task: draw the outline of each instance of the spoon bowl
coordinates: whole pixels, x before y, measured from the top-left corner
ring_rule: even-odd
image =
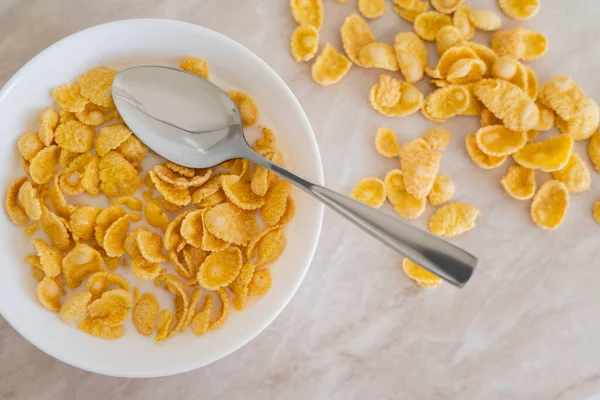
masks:
[[[157,66],[139,66],[126,69],[118,74],[114,81],[112,91],[116,106],[125,122],[138,137],[153,150],[165,158],[180,165],[195,168],[208,168],[234,158],[244,158],[280,176],[323,203],[394,250],[456,286],[461,287],[469,280],[478,261],[472,255],[441,239],[416,228],[396,217],[392,217],[357,201],[316,184],[274,163],[251,149],[244,137],[240,113],[235,104],[221,88],[198,76],[176,69]]]

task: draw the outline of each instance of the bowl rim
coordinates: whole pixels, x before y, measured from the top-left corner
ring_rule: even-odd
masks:
[[[317,176],[314,183],[324,185],[324,174],[322,161],[316,137],[306,114],[300,103],[289,87],[274,69],[248,48],[224,34],[194,23],[165,18],[132,18],[103,23],[77,31],[53,43],[37,54],[18,69],[0,89],[0,105],[13,88],[29,71],[36,62],[46,54],[51,52],[60,46],[64,46],[76,37],[88,34],[92,32],[130,24],[161,24],[168,28],[168,24],[184,26],[188,29],[194,29],[203,34],[212,35],[230,43],[238,52],[258,63],[278,84],[281,88],[281,94],[288,98],[290,106],[295,108],[302,123],[301,129],[311,134],[309,138],[309,146],[316,156]],[[251,331],[218,354],[208,357],[197,363],[182,364],[167,370],[161,370],[154,373],[118,373],[82,363],[71,357],[37,342],[26,332],[19,329],[19,324],[7,317],[0,302],[0,315],[26,340],[40,350],[54,358],[64,363],[83,370],[112,377],[135,378],[145,378],[169,376],[186,372],[208,365],[233,353],[251,341],[269,326],[288,304],[302,283],[313,261],[322,229],[324,209],[324,205],[319,203],[317,211],[318,223],[316,227],[316,233],[311,238],[307,238],[308,261],[301,271],[300,279],[296,281],[294,286],[274,305],[275,310]]]

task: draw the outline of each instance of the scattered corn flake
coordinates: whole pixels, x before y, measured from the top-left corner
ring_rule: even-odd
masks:
[[[62,289],[59,283],[58,278],[53,278],[47,276],[42,279],[37,285],[36,290],[37,297],[39,302],[47,309],[55,312],[59,312],[61,308],[61,295]]]
[[[358,8],[360,13],[366,18],[372,19],[379,17],[384,14],[387,9],[385,2],[385,0],[358,0]]]
[[[189,280],[195,277],[194,275],[190,275],[189,271],[180,259],[180,251],[169,251],[169,258],[172,263],[177,274],[183,278]],[[184,244],[184,247],[188,245]],[[197,270],[196,273],[197,275]]]
[[[238,275],[242,265],[242,255],[240,249],[236,247],[230,247],[222,251],[215,252],[207,256],[199,268],[197,278],[199,284],[206,289],[213,290],[228,286]]]
[[[278,223],[285,211],[291,185],[288,181],[279,181],[272,185],[264,197],[265,201],[263,206],[260,210],[260,216],[267,225],[272,226]]]
[[[131,286],[127,279],[122,276],[115,273],[102,271],[103,272],[97,272],[90,275],[86,283],[86,288],[93,296],[93,298],[98,298],[106,291],[113,287],[117,287],[129,291]]]
[[[538,226],[544,229],[553,230],[557,228],[565,216],[569,201],[567,188],[562,182],[555,180],[550,180],[543,184],[534,196],[531,205],[530,213],[533,220]]]
[[[470,157],[472,161],[482,169],[490,169],[495,168],[499,166],[506,160],[506,156],[497,157],[488,155],[482,152],[477,145],[477,141],[474,134],[468,134],[465,138],[465,146]]]
[[[575,152],[571,152],[567,164],[562,168],[556,171],[552,172],[553,178],[563,183],[567,188],[570,193],[581,193],[588,190],[591,184],[591,179],[589,171],[585,163]]]
[[[59,164],[63,169],[67,169],[68,167],[74,159],[80,155],[80,154],[63,149],[59,149]]]
[[[451,84],[465,84],[480,81],[487,71],[487,66],[482,60],[476,59],[462,59],[454,63],[451,67],[446,77],[447,82]]]
[[[124,247],[125,251],[132,259],[141,256],[137,243],[137,236],[139,232],[148,230],[148,228],[144,226],[141,226],[130,231],[127,236],[124,243]]]
[[[181,226],[183,219],[192,211],[188,211],[180,214],[174,219],[170,222],[165,231],[165,234],[163,238],[163,245],[166,250],[170,250],[174,249],[183,241],[183,237],[181,236],[180,231]]]
[[[264,268],[259,270],[255,271],[250,282],[248,286],[248,295],[252,296],[256,296],[265,295],[270,289],[272,285],[272,277],[269,268]]]
[[[106,231],[110,226],[113,223],[126,214],[126,210],[120,205],[113,205],[105,209],[104,209],[97,215],[94,228],[94,236],[98,245],[103,246]]]
[[[25,177],[21,177],[14,180],[7,188],[5,196],[5,208],[9,216],[14,224],[21,227],[27,226],[29,222],[29,218],[26,213],[24,209],[18,204],[18,194],[22,185],[29,180]]]
[[[498,0],[498,4],[506,16],[518,20],[523,20],[531,18],[536,15],[539,10],[540,5],[538,0]]]
[[[166,213],[162,209],[159,202],[154,199],[144,205],[143,211],[146,222],[152,226],[165,230],[169,223],[169,218]]]
[[[29,169],[29,173],[33,181],[38,184],[44,184],[49,182],[53,177],[56,171],[55,166],[57,160],[59,148],[56,144],[43,149],[36,154],[31,161]]]
[[[145,157],[149,150],[149,148],[143,143],[134,135],[132,135],[120,145],[116,149],[117,152],[121,154],[124,158],[130,162],[141,162]]]
[[[334,84],[340,81],[348,72],[351,66],[351,62],[337,51],[334,47],[327,43],[313,64],[311,71],[313,80],[323,86],[326,86]]]
[[[454,195],[455,191],[455,187],[451,179],[441,175],[437,175],[435,179],[434,184],[428,196],[429,204],[432,206],[437,206],[442,204],[451,200]]]
[[[434,41],[439,30],[443,27],[448,25],[452,25],[452,20],[448,15],[442,14],[436,11],[430,11],[419,14],[414,21],[414,31],[423,39],[429,41]]]
[[[469,6],[461,6],[454,12],[452,20],[453,26],[458,29],[462,36],[464,40],[470,40],[474,36],[475,32],[475,28],[470,20],[470,14],[471,10]]]
[[[82,319],[87,313],[87,306],[90,302],[92,298],[92,294],[86,291],[74,294],[63,304],[60,310],[60,317],[64,322],[71,323],[76,322]]]
[[[102,293],[101,297],[91,302],[87,307],[91,317],[99,319],[104,324],[110,326],[118,326],[124,323],[129,314],[129,310],[133,305],[133,299],[129,291],[120,288],[116,289],[108,290]]]
[[[183,176],[169,168],[164,164],[154,166],[152,169],[159,179],[172,185],[179,189],[187,189],[191,187],[200,187],[210,179],[212,175],[212,170],[208,169],[203,171],[199,171],[197,175],[190,177]]]
[[[124,142],[132,135],[132,131],[124,124],[116,124],[104,127],[100,130],[95,143],[96,150],[99,156],[103,156],[112,150],[114,150]]]
[[[416,87],[406,82],[400,81],[400,101],[390,108],[377,103],[376,100],[376,94],[379,89],[379,83],[375,84],[372,88],[369,95],[369,101],[374,109],[383,115],[390,117],[400,118],[417,112],[421,107],[423,103],[423,95]]]
[[[486,109],[485,109],[481,112],[480,119],[480,123],[481,127],[484,127],[492,125],[502,125],[502,120],[498,119],[493,113]]]
[[[210,208],[204,215],[203,223],[207,230],[218,238],[230,243],[244,246],[259,232],[259,228],[255,218],[255,213],[251,211],[245,211],[240,209],[231,203],[223,203]],[[283,200],[287,200],[287,194]]]
[[[476,132],[475,137],[478,148],[486,155],[499,157],[506,156],[514,153],[524,147],[527,142],[527,134],[524,132],[515,132],[501,125],[492,125],[481,128]]]
[[[457,10],[463,4],[464,0],[432,0],[431,3],[435,10],[441,13],[447,14],[451,14]]]
[[[393,71],[398,71],[399,69],[398,61],[396,57],[396,52],[392,46],[384,43],[370,43],[362,48],[359,53],[359,61],[361,66],[368,68],[378,68]]]
[[[185,263],[188,273],[189,277],[196,277],[197,273],[199,267],[209,254],[208,252],[202,249],[191,246],[186,245],[182,251]]]
[[[95,132],[93,128],[78,121],[69,121],[65,123],[58,125],[54,133],[54,139],[57,145],[62,149],[77,153],[82,153],[89,152],[93,149],[93,145],[95,134]]]
[[[426,197],[431,190],[438,172],[441,155],[439,152],[431,150],[428,144],[422,139],[416,139],[400,147],[400,154],[404,183],[407,192],[417,199],[422,199]]]
[[[269,171],[263,167],[257,165],[252,176],[251,180],[250,185],[252,192],[258,196],[264,196],[267,191],[269,186],[268,173]]]
[[[399,145],[398,145],[395,133],[387,128],[383,127],[379,128],[375,137],[375,146],[378,153],[385,157],[391,158],[398,157],[399,153]]]
[[[185,206],[191,202],[191,196],[188,189],[181,189],[174,185],[164,181],[160,179],[153,169],[149,171],[150,177],[156,188],[163,197],[168,201],[178,206]]]
[[[536,100],[538,96],[539,92],[539,85],[537,77],[533,69],[528,66],[522,65],[526,72],[527,91],[526,91],[528,95],[531,99]]]
[[[474,228],[476,224],[476,219],[480,216],[480,211],[475,207],[471,205],[462,203],[450,203],[450,204],[443,206],[436,211],[429,221],[429,228],[432,233],[439,236],[445,236],[450,237],[462,234]]]
[[[452,25],[448,25],[441,28],[438,32],[436,36],[436,44],[438,55],[440,56],[447,50],[452,47],[459,46],[463,41],[463,37],[461,33],[457,28]]]
[[[157,323],[157,318],[159,311],[159,304],[154,295],[146,293],[141,295],[138,301],[136,301],[132,311],[132,319],[135,327],[139,333],[145,336],[151,335],[156,327]]]
[[[500,17],[492,11],[488,10],[475,9],[471,9],[469,13],[469,19],[471,23],[475,28],[486,31],[492,31],[500,29],[502,25]]]
[[[110,151],[100,159],[99,169],[100,187],[103,193],[109,197],[131,195],[137,191],[142,186],[142,180],[137,171],[130,162],[125,159],[122,155],[114,151]]]
[[[142,211],[143,207],[142,201],[136,197],[132,196],[123,196],[114,200],[111,204],[112,205],[124,205],[133,211]]]
[[[223,325],[227,318],[229,314],[230,306],[230,301],[229,296],[227,292],[224,288],[220,288],[216,291],[221,301],[221,309],[219,317],[215,320],[209,323],[208,329],[213,330],[218,328]]]
[[[143,257],[150,262],[158,263],[167,261],[167,256],[161,252],[162,248],[163,238],[159,234],[146,230],[142,230],[138,232],[136,238],[136,242],[139,250],[142,256]]]
[[[126,214],[115,221],[106,230],[102,246],[109,257],[119,257],[126,253],[125,252],[124,243],[127,237],[130,223],[130,215]]]
[[[292,55],[296,62],[306,62],[311,60],[316,54],[318,50],[319,38],[319,33],[318,29],[310,25],[299,25],[293,33],[290,42],[290,50]]]
[[[487,70],[487,75],[491,74],[492,69],[494,64],[498,57],[498,56],[492,49],[485,45],[479,43],[469,42],[464,42],[463,45],[469,48],[475,52],[476,56],[480,59],[486,64]]]
[[[98,215],[101,211],[99,208],[91,206],[80,206],[69,216],[69,225],[75,240],[90,240],[94,232],[95,223]]]
[[[149,261],[140,255],[132,260],[131,268],[133,275],[139,279],[144,280],[153,280],[159,275],[161,270],[160,263]]]
[[[257,268],[274,262],[282,253],[286,246],[286,238],[283,229],[279,228],[270,231],[263,236],[256,245],[258,256]]]
[[[125,329],[123,325],[113,327],[106,325],[99,319],[88,316],[78,325],[78,329],[87,334],[100,338],[108,340],[112,340],[121,338],[125,334]]]
[[[461,113],[467,108],[469,93],[463,86],[457,85],[450,85],[446,87],[437,89],[426,97],[422,108],[422,112],[425,117],[435,122],[442,122]]]
[[[593,206],[593,218],[596,223],[600,224],[600,200],[599,200],[595,202]]]
[[[63,257],[61,252],[47,244],[44,240],[33,239],[33,244],[36,250],[36,253],[39,259],[40,268],[44,273],[45,276],[52,277],[56,277],[60,275],[62,269],[61,264],[62,266]]]
[[[75,120],[76,118],[74,113],[72,112],[67,111],[63,109],[62,108],[59,112],[59,121],[60,123],[64,123],[70,120]]]
[[[406,81],[410,83],[418,82],[423,77],[428,58],[427,51],[425,44],[419,36],[412,32],[400,32],[395,36],[394,43],[394,48],[399,67]],[[381,105],[389,106],[393,106],[393,104],[388,105],[381,103]]]
[[[244,178],[241,178],[236,175],[222,175],[220,182],[221,186],[226,197],[234,204],[238,207],[245,210],[254,210],[264,206],[266,197],[256,195],[252,190],[251,186],[251,182]],[[198,203],[199,207],[202,203]],[[204,200],[209,199],[207,198],[203,199]]]
[[[317,29],[321,29],[324,15],[322,0],[290,0],[290,6],[294,20],[300,25],[305,24],[313,26]]]
[[[403,269],[406,275],[414,281],[420,286],[424,288],[436,288],[441,285],[442,281],[439,277],[423,268],[417,264],[406,258],[402,262]]]
[[[479,58],[473,49],[465,45],[459,45],[461,46],[452,47],[445,51],[440,58],[435,69],[427,68],[425,70],[430,77],[437,79],[445,79],[452,66],[458,61],[468,59],[479,59]]]
[[[544,105],[539,100],[535,102],[538,108],[540,116],[538,124],[535,129],[537,131],[548,131],[554,127],[555,115],[554,111]]]
[[[24,232],[25,236],[31,237],[32,236],[37,232],[38,228],[39,227],[37,222],[32,222],[25,228]]]
[[[588,151],[589,157],[595,170],[600,174],[600,132],[596,132],[591,138],[588,145]]]
[[[98,106],[106,108],[115,108],[111,90],[113,81],[118,72],[114,70],[104,67],[97,67],[84,73],[77,78],[77,83],[79,87],[79,91],[82,96]],[[72,112],[83,111],[81,110],[67,110]]]
[[[385,184],[380,179],[368,177],[363,179],[356,184],[351,193],[350,197],[374,208],[380,208],[384,203],[386,196]]]
[[[267,227],[259,233],[253,237],[251,241],[246,245],[245,250],[246,259],[250,259],[254,258],[256,251],[256,246],[259,241],[268,233],[274,230],[282,227],[282,225],[274,225],[276,226]]]
[[[30,181],[25,181],[20,187],[18,193],[18,200],[21,206],[29,218],[35,221],[39,220],[42,214],[41,201],[36,189],[33,186]]]
[[[54,137],[54,131],[57,126],[59,122],[59,116],[57,112],[53,109],[46,109],[42,114],[40,118],[39,128],[38,133],[40,141],[46,146],[50,146],[52,144]]]
[[[110,271],[114,271],[119,265],[119,264],[121,262],[121,258],[123,261],[123,266],[127,266],[126,260],[124,258],[120,257],[111,257],[107,255],[105,250],[103,248],[99,247],[97,250],[101,255],[103,261],[106,268],[110,270]]]
[[[58,176],[55,176],[53,183],[50,187],[48,191],[49,196],[51,204],[59,215],[64,218],[69,218],[73,211],[73,206],[68,205],[60,188],[58,181]]]
[[[375,37],[367,23],[359,16],[354,14],[346,18],[341,28],[341,38],[344,51],[350,60],[355,64],[360,65],[359,56],[360,50],[367,45],[375,42]],[[339,59],[340,66],[336,68],[330,68],[342,71],[344,70],[349,70],[350,66],[346,66],[346,60],[340,55],[330,45],[329,53],[331,53],[328,58]],[[338,80],[345,75],[345,71]]]
[[[552,172],[564,168],[569,159],[573,145],[573,138],[567,135],[558,135],[542,141],[528,144],[515,153],[513,157],[518,164],[528,168],[539,169],[545,172]]]
[[[536,188],[535,175],[535,170],[518,165],[510,166],[506,175],[502,178],[501,183],[508,195],[513,198],[519,200],[525,200],[533,197]]]
[[[180,69],[192,73],[205,79],[209,79],[209,71],[208,64],[205,60],[195,57],[189,56],[185,56],[182,61],[180,65]]]
[[[478,82],[475,86],[474,90],[477,97],[485,106],[489,110],[497,117],[501,119],[506,127],[514,131],[526,131],[534,129],[537,125],[539,121],[539,111],[533,100],[528,97],[526,93],[516,86],[506,81],[498,79],[485,79]]]
[[[395,0],[397,5],[393,8],[394,12],[405,20],[409,22],[414,23],[417,16],[429,10],[429,2],[425,0],[416,0],[411,2],[413,3],[409,6],[405,6],[406,3],[403,2],[407,0]],[[403,3],[405,4],[398,4]]]
[[[401,95],[401,85],[399,80],[394,79],[387,75],[381,75],[379,84],[375,92],[374,98],[374,102],[378,105],[388,107],[392,107],[400,101]]]
[[[201,310],[194,315],[190,324],[193,331],[196,335],[202,335],[206,333],[209,326],[212,308],[212,297],[206,294],[204,304]]]
[[[390,202],[394,207],[395,212],[404,218],[411,219],[418,217],[424,211],[426,204],[425,199],[416,199],[411,195],[406,192],[403,174],[401,170],[395,169],[388,172],[385,177],[384,181],[387,197]]]
[[[86,98],[82,97],[77,86],[71,85],[65,85],[58,87],[54,88],[52,93],[54,98],[58,104],[60,108],[65,111],[74,113],[83,111],[85,107],[89,102]]]
[[[196,305],[201,292],[199,288],[196,288],[192,293],[183,324],[181,324],[179,331],[182,332],[189,326],[196,312]]]
[[[92,103],[88,103],[85,107],[83,111],[75,113],[75,116],[78,121],[86,125],[91,126],[97,126],[103,124],[106,120],[105,110]]]
[[[182,176],[189,178],[191,178],[195,176],[196,172],[193,168],[185,167],[167,160],[164,165],[168,168]]]
[[[78,244],[66,254],[62,261],[62,267],[66,283],[69,288],[74,289],[80,286],[83,281],[87,276],[97,272],[102,272],[103,270],[101,265],[103,261],[101,254],[94,248],[86,244],[82,243]]]
[[[539,59],[546,53],[548,44],[545,36],[538,32],[521,28],[515,28],[496,32],[492,35],[491,42],[492,49],[500,56],[507,55],[517,59],[530,60]]]
[[[442,150],[446,148],[450,141],[451,137],[451,133],[445,129],[437,127],[434,127],[429,130],[423,135],[423,140],[429,145],[432,150]]]
[[[258,118],[259,113],[258,108],[255,103],[249,95],[244,92],[240,91],[229,91],[228,94],[236,105],[241,117],[242,121],[244,127],[248,127],[254,125]]]
[[[43,207],[40,219],[40,223],[43,230],[49,238],[53,246],[62,251],[65,251],[69,249],[71,245],[71,240],[69,230],[67,227],[68,222],[63,219],[52,212],[45,207]]]

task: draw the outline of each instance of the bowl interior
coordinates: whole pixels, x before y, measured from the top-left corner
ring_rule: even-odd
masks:
[[[4,188],[14,179],[24,174],[16,147],[16,139],[23,133],[37,130],[38,119],[42,110],[52,105],[51,88],[71,82],[81,73],[100,64],[119,69],[129,66],[145,64],[177,66],[182,56],[193,55],[205,59],[209,64],[211,79],[227,90],[236,89],[245,91],[253,97],[260,110],[259,122],[274,129],[288,167],[306,178],[322,183],[322,167],[315,139],[307,119],[295,97],[274,71],[250,51],[225,36],[192,24],[168,20],[142,19],[108,23],[75,34],[54,44],[29,62],[9,81],[0,93],[0,119],[3,133],[0,137],[0,151],[4,154],[0,163],[0,182]],[[29,341],[52,356],[77,367],[108,375],[132,377],[162,376],[182,372],[205,365],[230,353],[249,341],[271,322],[290,299],[304,277],[314,253],[320,230],[323,210],[322,205],[295,189],[293,195],[297,209],[295,219],[286,227],[287,247],[277,262],[271,265],[274,286],[266,296],[250,303],[241,313],[233,310],[224,326],[199,338],[189,330],[157,345],[152,337],[142,337],[128,321],[126,335],[118,341],[106,341],[89,336],[77,330],[76,326],[63,323],[57,315],[42,308],[35,296],[35,282],[23,257],[34,252],[29,238],[25,237],[21,229],[13,226],[6,215],[0,230],[0,246],[4,259],[0,266],[0,311],[7,321]],[[161,308],[173,307],[172,298],[154,288],[151,284],[131,278],[131,282],[144,292],[150,291],[160,296]],[[126,269],[121,267],[116,271],[128,276]],[[252,129],[247,132],[250,137],[258,133]]]

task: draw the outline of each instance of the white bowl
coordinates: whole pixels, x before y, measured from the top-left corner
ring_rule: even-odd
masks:
[[[183,55],[195,55],[208,61],[212,79],[225,86],[249,92],[262,112],[259,121],[273,128],[278,137],[288,168],[318,183],[323,183],[323,172],[316,141],[306,116],[290,89],[268,65],[247,49],[223,35],[193,24],[161,19],[138,19],[107,23],[74,34],[47,48],[19,70],[0,92],[1,149],[3,154],[0,164],[0,183],[4,189],[16,177],[24,175],[16,148],[17,138],[23,133],[36,130],[41,110],[53,105],[50,92],[53,87],[71,82],[81,73],[95,66],[104,65],[118,69],[137,64],[152,64],[176,66]],[[107,341],[83,334],[75,326],[62,322],[57,315],[44,309],[35,297],[35,281],[22,257],[34,252],[29,238],[24,237],[22,230],[12,225],[5,213],[0,232],[0,249],[3,259],[0,265],[0,313],[27,340],[51,356],[79,368],[107,375],[126,377],[153,377],[180,373],[206,365],[227,355],[244,345],[264,329],[282,310],[300,285],[314,254],[321,228],[323,205],[298,191],[293,191],[297,209],[296,216],[286,229],[288,244],[280,259],[271,266],[273,285],[269,293],[251,304],[241,312],[232,311],[224,326],[199,338],[189,330],[159,344],[151,337],[140,336],[129,322],[124,336],[121,340]],[[173,307],[170,297],[162,297],[161,307]],[[141,287],[143,291],[152,289],[133,278],[132,283]]]

